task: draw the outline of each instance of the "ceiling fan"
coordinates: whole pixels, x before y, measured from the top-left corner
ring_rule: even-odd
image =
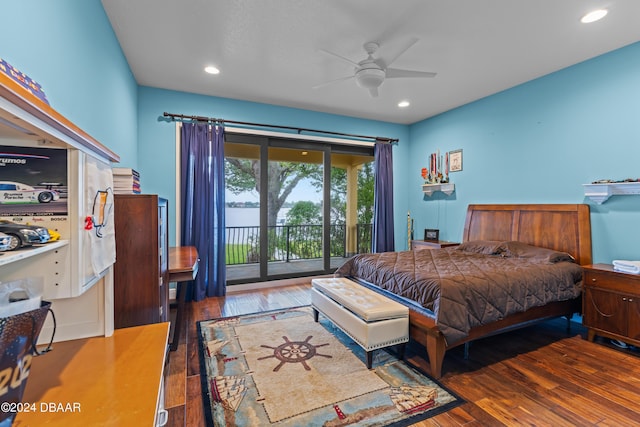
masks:
[[[315,86],[314,89],[345,80],[355,79],[358,86],[367,89],[372,97],[378,97],[378,89],[387,78],[430,78],[435,77],[437,73],[431,72],[398,69],[388,67],[393,63],[405,52],[417,42],[418,38],[412,38],[403,46],[401,50],[392,57],[388,59],[374,56],[380,47],[377,42],[367,42],[362,46],[369,57],[357,63],[349,59],[332,52],[320,49],[320,51],[335,58],[339,59],[355,67],[353,75],[348,76],[337,79]]]

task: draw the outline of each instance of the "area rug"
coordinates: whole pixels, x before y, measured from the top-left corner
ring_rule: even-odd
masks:
[[[374,352],[372,370],[366,368],[364,350],[321,315],[319,323],[314,322],[310,306],[198,322],[200,360],[205,416],[209,426],[348,426],[405,426],[446,411],[464,402],[460,398],[437,382],[397,359],[392,351],[378,350]]]

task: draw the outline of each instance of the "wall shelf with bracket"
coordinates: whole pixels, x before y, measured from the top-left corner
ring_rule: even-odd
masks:
[[[443,184],[423,184],[422,190],[425,195],[430,196],[435,192],[439,191],[444,193],[447,195],[451,195],[455,190],[455,184],[451,183],[445,183]]]
[[[612,195],[640,195],[640,182],[616,182],[614,183],[583,184],[585,195],[598,204],[601,204],[607,201]]]

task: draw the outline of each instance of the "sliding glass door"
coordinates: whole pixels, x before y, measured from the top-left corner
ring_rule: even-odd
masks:
[[[309,273],[326,271],[324,243],[329,240],[324,236],[324,208],[324,174],[327,149],[317,149],[318,143],[311,146],[296,144],[295,148],[290,148],[292,143],[284,141],[271,141],[268,151],[267,186],[267,202],[266,206],[268,254],[267,276],[291,277]]]
[[[364,251],[358,248],[371,244],[362,241],[361,232],[371,224],[359,224],[361,207],[357,198],[368,186],[360,177],[364,169],[373,170],[363,166],[372,161],[372,150],[368,148],[338,147],[319,142],[228,133],[225,144],[227,228],[227,276],[228,284],[262,281],[332,273],[349,255]],[[359,178],[363,184],[362,189],[358,183]]]
[[[226,257],[227,279],[228,283],[252,281],[259,281],[261,276],[260,263],[261,219],[259,189],[261,161],[261,146],[254,143],[250,140],[240,139],[236,142],[228,142],[229,135],[225,144],[225,183]]]

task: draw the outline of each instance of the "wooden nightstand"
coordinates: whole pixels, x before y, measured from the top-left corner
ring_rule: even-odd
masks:
[[[593,341],[596,335],[603,336],[639,346],[640,342],[640,275],[622,273],[614,270],[612,265],[602,264],[584,266],[583,324],[588,328],[588,340]]]
[[[412,250],[433,249],[439,249],[443,248],[448,247],[458,246],[460,243],[444,241],[441,240],[435,241],[415,240],[411,240],[411,246]]]

